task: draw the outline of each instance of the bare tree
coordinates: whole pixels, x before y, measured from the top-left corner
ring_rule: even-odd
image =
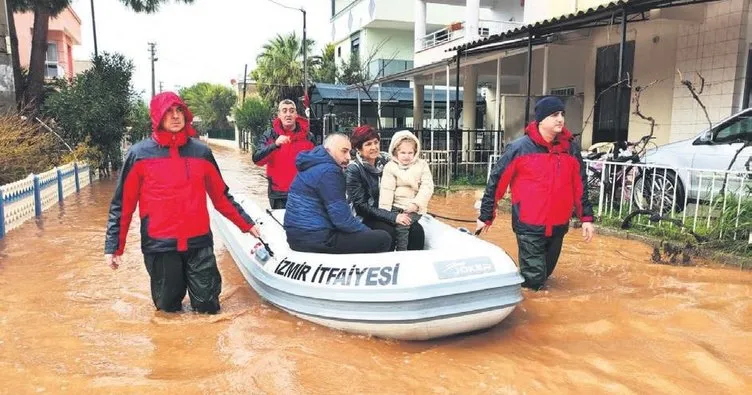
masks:
[[[691,81],[684,79],[681,70],[676,70],[680,78],[680,83],[688,89],[693,98],[703,110],[707,121],[709,130],[713,130],[713,124],[709,116],[707,108],[702,101],[699,96],[703,93],[705,85],[705,78],[698,72],[696,73],[700,81],[700,87],[699,92]],[[728,180],[729,173],[742,151],[748,147],[752,146],[752,141],[738,141],[743,143],[741,147],[736,151],[729,164],[724,175],[724,180],[718,195],[720,197],[724,196]],[[749,168],[749,160],[745,163],[745,167]]]

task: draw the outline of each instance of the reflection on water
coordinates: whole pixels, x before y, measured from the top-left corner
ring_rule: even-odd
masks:
[[[686,268],[650,264],[650,248],[636,242],[602,237],[587,245],[576,230],[568,234],[560,262],[545,292],[525,293],[525,300],[503,324],[484,332],[428,342],[407,343],[349,335],[302,321],[265,304],[248,286],[218,239],[216,248],[224,285],[221,297],[223,310],[218,316],[168,315],[154,311],[139,248],[137,220],[132,225],[123,267],[115,273],[102,263],[104,223],[114,184],[106,180],[65,201],[65,206],[49,210],[41,221],[30,221],[0,242],[0,384],[0,393],[60,392],[177,393],[426,393],[526,393],[535,391],[602,393],[752,393],[752,358],[752,273],[708,265]],[[229,185],[266,203],[266,182],[247,157],[229,149],[214,149]],[[460,218],[474,219],[475,192],[461,192],[446,198],[436,197],[430,205],[433,212]],[[506,216],[500,215],[491,232],[483,237],[503,247],[516,259],[515,239]]]

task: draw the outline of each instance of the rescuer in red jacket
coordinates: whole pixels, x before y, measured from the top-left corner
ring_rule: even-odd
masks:
[[[511,187],[512,213],[512,227],[518,241],[520,273],[524,279],[523,287],[539,290],[553,271],[559,258],[564,236],[568,231],[570,219],[574,214],[581,219],[584,239],[589,242],[594,235],[593,208],[588,198],[585,167],[580,152],[580,146],[574,142],[572,134],[566,129],[564,119],[564,104],[556,97],[545,97],[537,102],[535,109],[536,120],[528,125],[525,135],[510,143],[492,171],[483,197],[477,227],[478,232],[487,230],[495,219],[498,201],[506,195],[507,187]]]
[[[125,246],[128,229],[137,204],[141,222],[141,246],[146,267],[151,279],[151,292],[154,304],[159,311],[174,312],[182,310],[182,302],[187,289],[194,311],[213,314],[220,310],[219,299],[221,280],[213,250],[213,242],[206,199],[207,193],[215,208],[244,232],[259,236],[252,220],[234,200],[220,173],[218,166],[209,147],[193,137],[197,134],[191,125],[193,116],[182,100],[173,92],[164,92],[151,99],[150,109],[153,133],[151,137],[133,145],[127,153],[110,207],[105,242],[105,261],[113,270],[119,267]]]
[[[308,151],[314,148],[313,137],[309,132],[309,123],[307,119],[297,115],[295,103],[290,100],[282,100],[278,106],[278,117],[274,119],[271,129],[267,130],[256,143],[253,151],[252,160],[258,166],[266,166],[266,173],[268,181],[268,196],[271,209],[285,209],[290,186],[297,173],[295,162],[297,155],[301,152]]]

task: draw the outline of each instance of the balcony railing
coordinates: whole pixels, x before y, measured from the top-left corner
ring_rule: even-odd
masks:
[[[417,51],[427,50],[464,37],[466,36],[466,25],[463,21],[462,23],[457,23],[429,34],[418,40],[417,47]],[[492,35],[499,34],[523,26],[521,22],[503,21],[497,21],[481,20],[479,22],[478,33],[480,38],[486,38]]]
[[[425,50],[445,44],[465,36],[464,24],[457,24],[462,27],[456,28],[449,27],[438,30],[419,39],[417,45],[418,51]]]

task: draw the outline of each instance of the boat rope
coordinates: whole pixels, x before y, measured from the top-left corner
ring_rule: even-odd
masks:
[[[284,225],[277,220],[277,219],[273,214],[273,213],[270,209],[266,209],[266,213],[276,222],[281,226],[284,228]]]
[[[428,214],[436,218],[453,221],[465,223],[476,223],[476,219],[471,220],[461,219],[449,217],[444,216],[429,212]]]

